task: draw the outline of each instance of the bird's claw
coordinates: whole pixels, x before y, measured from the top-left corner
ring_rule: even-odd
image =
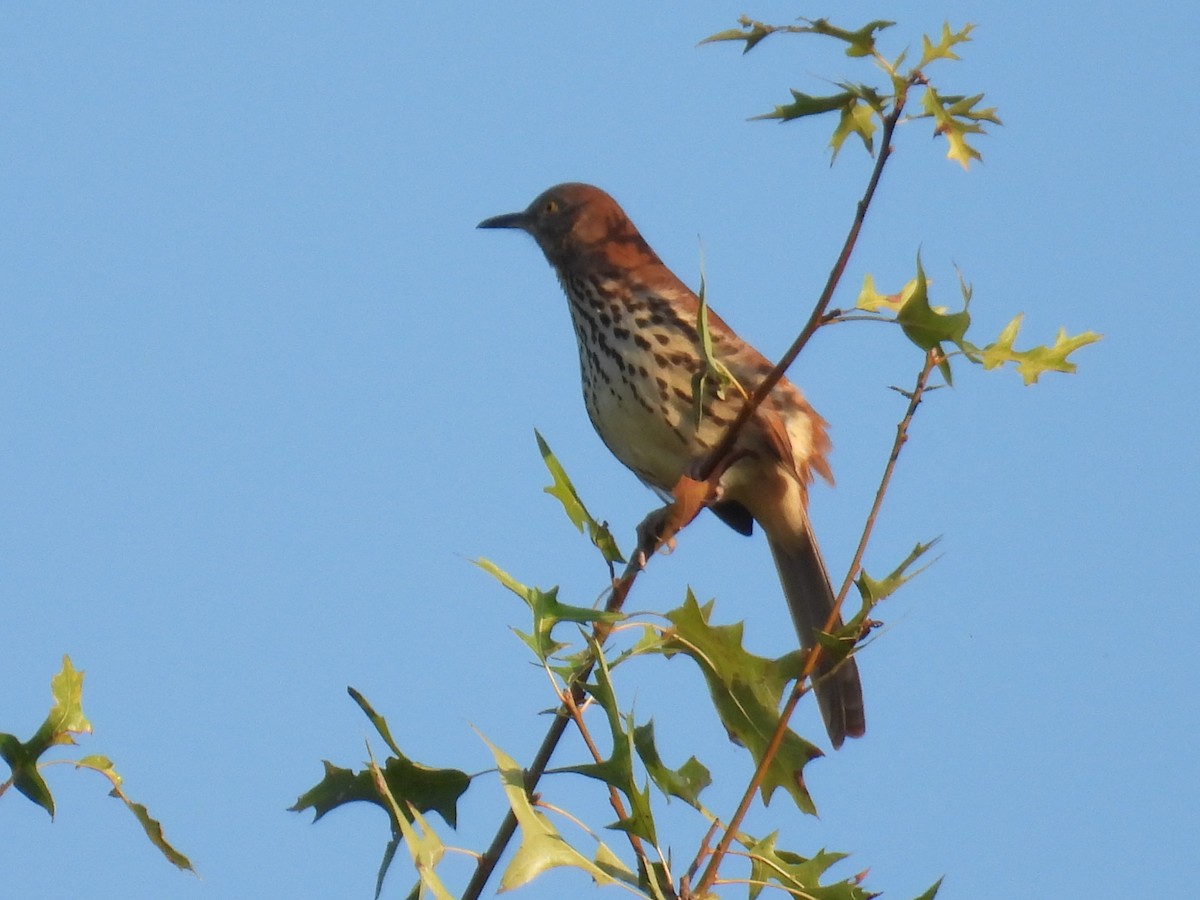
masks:
[[[669,554],[675,547],[675,541],[673,536],[663,541],[661,537],[672,513],[672,505],[667,505],[649,513],[637,527],[637,548],[636,557],[639,568],[645,568],[650,556],[657,552],[664,551]]]

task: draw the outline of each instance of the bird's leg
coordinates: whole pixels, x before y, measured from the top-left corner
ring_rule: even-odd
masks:
[[[675,535],[687,525],[706,507],[720,500],[721,489],[716,477],[700,481],[688,474],[683,474],[672,491],[673,502],[649,513],[637,527],[637,561],[642,569],[651,555],[660,550],[671,552],[675,547]]]
[[[668,504],[650,512],[639,524],[636,529],[637,539],[636,559],[638,568],[645,568],[648,560],[662,545],[668,553],[674,549],[674,538],[669,536],[664,542],[662,536],[671,513],[673,504]]]

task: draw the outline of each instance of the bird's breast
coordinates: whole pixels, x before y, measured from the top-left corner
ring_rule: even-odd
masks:
[[[669,492],[689,463],[710,447],[733,414],[708,392],[704,413],[698,428],[694,405],[693,380],[701,365],[696,349],[694,326],[680,319],[661,298],[626,290],[603,283],[564,281],[579,349],[583,393],[588,414],[599,435],[616,457],[649,484]]]

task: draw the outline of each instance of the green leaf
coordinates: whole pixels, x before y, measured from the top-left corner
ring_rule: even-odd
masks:
[[[35,747],[24,744],[11,734],[0,734],[0,758],[4,759],[11,769],[11,780],[16,789],[33,802],[45,809],[53,820],[55,812],[53,796],[37,769],[37,761],[41,751]]]
[[[820,878],[832,865],[845,858],[845,854],[822,851],[810,859],[791,852],[776,849],[777,832],[762,839],[755,839],[743,834],[738,836],[738,841],[746,850],[751,860],[751,868],[749,897],[753,900],[758,897],[764,884],[774,882],[790,895],[808,900],[868,900],[875,895],[861,888],[855,879],[843,881],[828,885],[820,885]]]
[[[372,723],[389,748],[399,757],[404,756],[391,735],[386,719],[375,711],[367,699],[359,692],[351,686],[347,686],[347,692]]]
[[[845,139],[853,133],[859,136],[868,154],[873,155],[873,137],[876,127],[875,121],[876,113],[870,106],[853,98],[842,109],[839,123],[832,136],[830,142],[835,160]]]
[[[810,95],[791,89],[793,100],[790,104],[779,105],[770,113],[751,117],[751,121],[769,119],[778,119],[782,121],[790,121],[795,119],[844,109],[855,101],[855,95],[847,91],[838,94],[818,97]]]
[[[745,41],[744,54],[771,34],[778,33],[805,34],[817,34],[835,38],[849,44],[845,51],[846,55],[854,58],[875,54],[875,33],[892,26],[894,22],[879,20],[873,21],[854,32],[833,26],[825,19],[800,19],[810,24],[803,26],[777,26],[757,21],[743,15],[739,19],[741,30],[731,29],[716,33],[702,40],[700,44],[725,41]]]
[[[523,599],[533,613],[534,625],[532,634],[517,633],[543,663],[567,644],[552,640],[551,631],[560,622],[616,624],[625,617],[619,613],[561,604],[557,599],[558,587],[554,587],[547,591],[525,585],[517,581],[489,560],[481,558],[474,563],[498,580],[504,586]]]
[[[885,310],[896,314],[917,289],[917,279],[911,279],[898,294],[885,295],[877,291],[872,274],[867,273],[864,277],[864,283],[856,302],[856,308],[871,312]]]
[[[978,123],[984,121],[1000,124],[994,108],[975,110],[974,106],[983,98],[982,94],[971,97],[941,97],[933,86],[927,85],[922,98],[923,115],[934,118],[934,135],[944,135],[948,142],[947,158],[957,161],[967,170],[972,159],[982,159],[981,153],[968,143],[968,135],[986,134],[984,127]]]
[[[64,654],[62,668],[52,679],[51,686],[54,703],[46,719],[29,744],[47,749],[50,745],[75,744],[72,734],[92,733],[92,726],[83,713],[81,704],[83,684],[85,673],[74,668],[69,657]]]
[[[861,569],[856,584],[863,602],[862,612],[854,617],[854,622],[859,622],[869,613],[871,608],[896,591],[904,584],[927,569],[931,562],[913,571],[909,571],[914,563],[930,549],[937,544],[940,538],[936,538],[924,544],[918,543],[908,555],[897,567],[881,580],[876,580],[870,577],[865,569]]]
[[[996,369],[1006,363],[1013,363],[1027,386],[1036,383],[1041,375],[1049,371],[1072,373],[1076,371],[1076,364],[1068,360],[1070,354],[1082,347],[1101,340],[1101,334],[1089,331],[1070,337],[1061,327],[1052,346],[1037,346],[1021,352],[1013,348],[1023,320],[1023,314],[1018,314],[1003,330],[996,341],[981,349],[968,344],[965,348],[968,356],[973,361],[981,363],[986,370]]]
[[[699,428],[703,419],[705,401],[711,392],[719,399],[724,399],[724,388],[733,385],[745,399],[748,395],[724,363],[714,356],[711,334],[708,323],[708,308],[706,296],[706,282],[704,273],[703,258],[701,253],[698,299],[698,307],[696,324],[699,348],[704,364],[692,377],[692,389],[693,409],[695,425]]]
[[[409,804],[402,810],[383,773],[378,766],[368,744],[369,770],[379,795],[385,800],[393,826],[403,837],[420,880],[419,896],[430,894],[437,900],[453,900],[452,896],[439,879],[435,871],[445,852],[445,845],[416,808]],[[376,898],[380,893],[384,877],[394,855],[395,839],[390,844],[377,879]]]
[[[189,859],[167,842],[164,836],[161,823],[149,815],[147,808],[142,804],[133,802],[123,794],[114,789],[113,794],[121,799],[137,819],[147,837],[166,859],[182,871],[196,871]]]
[[[506,891],[528,883],[543,872],[555,867],[570,867],[582,870],[601,885],[613,884],[618,880],[625,881],[610,867],[602,868],[570,845],[544,815],[534,809],[525,786],[524,771],[515,761],[486,739],[482,738],[494,756],[503,788],[521,832],[520,846],[501,877],[500,890]]]
[[[553,484],[544,488],[544,492],[558,499],[567,515],[577,529],[582,533],[585,527],[590,540],[601,552],[607,563],[621,563],[625,561],[606,523],[597,522],[587,510],[565,471],[540,433],[535,430],[536,440],[545,465],[553,478]]]
[[[652,720],[633,730],[633,740],[635,748],[654,784],[668,797],[677,797],[695,808],[700,809],[699,794],[713,782],[709,770],[692,755],[678,770],[669,769],[662,761],[654,739],[654,725]]]
[[[928,285],[918,253],[917,262],[917,271],[914,288],[898,310],[896,317],[904,332],[914,344],[924,350],[941,349],[941,344],[947,341],[963,347],[965,334],[970,322],[966,301],[962,312],[948,313],[932,308],[928,301]],[[949,365],[943,360],[939,367],[947,384],[951,383]]]
[[[637,877],[606,844],[598,841],[594,861],[597,866],[615,879],[630,884],[637,884]]]
[[[657,839],[648,788],[638,788],[633,765],[633,724],[631,719],[622,717],[617,704],[608,665],[598,645],[588,639],[596,662],[593,682],[586,686],[588,692],[605,712],[612,740],[612,752],[603,762],[565,767],[553,770],[557,772],[573,772],[600,780],[624,794],[629,804],[627,816],[611,826],[633,834],[656,846]]]
[[[971,96],[953,95],[938,95],[946,110],[953,116],[966,118],[976,121],[985,121],[999,125],[1003,124],[997,115],[995,106],[976,110],[975,106],[984,98],[983,93]]]
[[[928,35],[922,35],[922,56],[916,67],[920,71],[933,61],[942,59],[955,60],[961,59],[951,50],[954,46],[972,40],[969,36],[974,26],[968,22],[959,32],[952,31],[948,23],[943,23],[940,39],[936,45],[930,39]]]
[[[939,878],[930,888],[914,900],[934,900],[934,899],[939,891],[944,878]]]
[[[779,708],[786,684],[798,677],[801,669],[801,653],[797,651],[777,660],[770,660],[750,654],[742,647],[742,625],[714,626],[709,623],[712,601],[700,607],[690,590],[684,604],[666,615],[674,627],[661,641],[659,650],[669,657],[678,654],[686,655],[696,663],[704,677],[718,715],[731,738],[747,748],[756,764],[761,761],[779,719]],[[785,734],[781,747],[766,770],[761,790],[765,804],[769,802],[776,788],[783,787],[802,811],[815,815],[815,808],[803,782],[802,770],[811,759],[821,756],[821,751],[789,729]],[[641,646],[642,652],[652,649],[652,644],[644,641]]]
[[[459,770],[433,768],[419,764],[398,753],[396,757],[389,757],[382,768],[383,775],[392,794],[405,808],[411,806],[422,812],[435,811],[454,828],[457,820],[457,801],[469,786],[470,776]],[[320,782],[300,796],[289,810],[298,812],[312,808],[315,822],[335,808],[354,802],[369,802],[388,811],[390,806],[377,789],[369,767],[357,772],[323,761],[325,774]]]
[[[810,23],[809,31],[835,38],[849,44],[845,51],[848,57],[864,57],[876,53],[875,40],[875,33],[893,26],[895,22],[883,20],[875,20],[854,31],[850,31],[833,26],[825,18],[814,20],[804,20]]]
[[[701,40],[700,44],[731,41],[744,41],[743,54],[748,53],[751,49],[768,36],[780,29],[774,26],[752,20],[743,15],[739,20],[742,29],[728,29],[709,36]]]
[[[11,734],[0,734],[0,756],[12,769],[12,783],[22,794],[54,816],[54,802],[51,792],[38,771],[38,763],[43,754],[53,746],[74,744],[73,735],[93,732],[92,726],[82,712],[82,690],[85,673],[75,669],[69,657],[64,655],[61,670],[51,679],[52,706],[46,718],[30,740],[23,742]]]
[[[123,779],[116,771],[110,759],[100,755],[88,755],[75,762],[76,769],[85,768],[96,772],[107,778],[112,785],[110,796],[121,800],[137,819],[147,837],[166,859],[181,870],[196,872],[189,859],[166,841],[161,823],[150,815],[146,807],[142,804],[133,802],[125,793],[122,787]]]

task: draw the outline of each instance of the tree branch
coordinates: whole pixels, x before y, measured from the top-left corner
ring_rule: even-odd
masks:
[[[821,656],[823,646],[818,643],[805,653],[805,662],[779,718],[775,729],[751,781],[712,856],[696,889],[696,896],[703,896],[715,882],[720,864],[729,849],[770,765],[782,744],[791,717],[801,697],[808,692],[812,674]],[[901,451],[908,438],[908,430],[927,388],[929,378],[942,357],[937,350],[926,352],[925,362],[917,379],[904,415],[898,424],[894,441],[853,559],[823,630],[830,633],[835,627],[845,598],[861,567],[863,558]]]

